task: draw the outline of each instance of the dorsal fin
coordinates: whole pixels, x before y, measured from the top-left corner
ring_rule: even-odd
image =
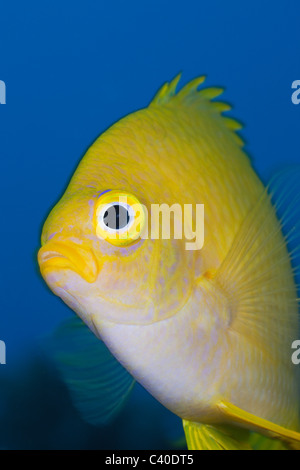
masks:
[[[181,73],[180,73],[170,82],[166,82],[158,91],[154,97],[151,103],[152,104],[158,104],[160,105],[169,102],[172,97],[176,92],[177,85],[181,77]]]
[[[166,82],[158,91],[149,106],[156,105],[166,105],[175,101],[188,106],[192,104],[202,108],[205,106],[206,110],[214,114],[222,117],[223,122],[227,128],[233,131],[236,142],[239,146],[243,146],[244,142],[236,132],[242,128],[242,124],[236,120],[230,117],[225,117],[221,114],[232,109],[228,103],[220,101],[211,101],[213,100],[224,92],[224,88],[214,87],[203,88],[199,90],[199,86],[203,84],[207,76],[200,76],[187,83],[181,90],[177,91],[177,86],[182,74],[180,72],[174,79],[169,82]]]

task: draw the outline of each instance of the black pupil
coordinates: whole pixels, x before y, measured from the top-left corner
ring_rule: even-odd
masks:
[[[122,206],[118,204],[115,204],[108,208],[105,212],[103,217],[103,221],[106,226],[111,229],[117,229],[115,230],[121,229],[127,226],[129,222],[130,218],[128,210]]]

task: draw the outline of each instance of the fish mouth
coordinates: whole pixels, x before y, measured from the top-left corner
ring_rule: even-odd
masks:
[[[77,244],[69,241],[67,242],[54,242],[50,241],[40,248],[38,255],[38,261],[42,276],[45,277],[48,273],[59,270],[71,270],[80,275],[83,279],[89,283],[95,282],[99,273],[99,268],[96,257],[91,249],[84,248]]]

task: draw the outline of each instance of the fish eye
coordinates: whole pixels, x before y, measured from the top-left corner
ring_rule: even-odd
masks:
[[[95,223],[96,233],[99,238],[104,239],[114,245],[121,246],[128,245],[137,240],[140,236],[145,224],[145,209],[134,195],[122,191],[111,190],[101,193],[96,204],[95,215]]]
[[[127,204],[117,201],[107,204],[107,207],[104,207],[98,217],[99,223],[105,225],[104,229],[110,231],[119,231],[123,230],[128,229],[134,220],[134,213],[131,207]]]

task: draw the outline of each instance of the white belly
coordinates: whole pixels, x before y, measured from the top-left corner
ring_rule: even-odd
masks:
[[[93,322],[101,337],[114,355],[135,378],[142,385],[161,403],[180,417],[193,420],[215,420],[215,412],[213,406],[219,393],[228,354],[223,322],[228,320],[227,314],[221,315],[222,319],[211,311],[212,306],[206,304],[200,291],[185,306],[177,315],[166,320],[147,325],[123,325],[101,321],[97,316],[93,316]]]

